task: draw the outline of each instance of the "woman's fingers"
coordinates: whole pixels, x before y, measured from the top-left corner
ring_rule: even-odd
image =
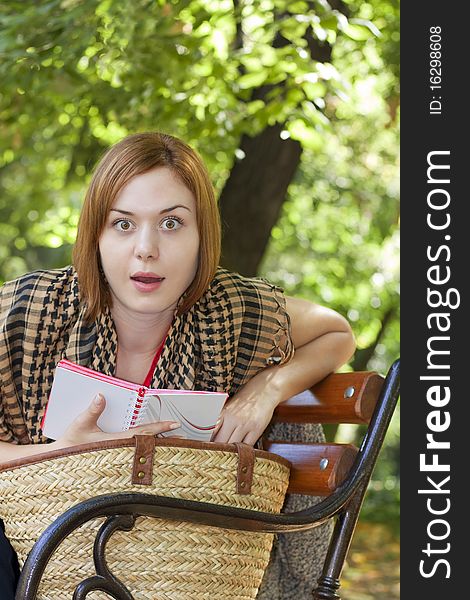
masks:
[[[262,436],[263,428],[258,425],[260,424],[252,423],[239,423],[237,419],[226,415],[226,417],[216,433],[212,437],[211,441],[225,443],[232,443],[243,442],[253,446],[261,434]]]
[[[90,442],[97,442],[106,440],[121,439],[129,438],[136,434],[145,434],[155,435],[171,431],[181,429],[181,423],[174,421],[164,421],[148,423],[126,431],[111,433],[107,433],[102,431],[97,424],[99,418],[105,409],[106,403],[105,399],[101,394],[97,394],[86,410],[79,414],[66,430],[60,441],[64,447]]]
[[[104,410],[106,406],[105,398],[101,394],[97,394],[93,399],[88,408],[79,415],[75,420],[75,424],[81,429],[92,430],[97,427],[97,422],[99,418]]]
[[[144,425],[135,427],[128,430],[128,435],[132,436],[138,434],[146,434],[153,435],[166,432],[175,430],[181,428],[181,423],[173,421],[157,421],[159,422],[148,423]]]
[[[180,423],[172,421],[162,421],[160,422],[148,423],[144,425],[131,428],[122,432],[108,433],[100,432],[100,435],[96,434],[96,441],[104,440],[125,439],[131,438],[135,435],[157,435],[161,433],[177,429],[181,427]],[[177,435],[174,437],[185,437]]]
[[[247,437],[250,433],[245,430],[247,429],[238,428],[240,429],[235,429],[230,436],[227,443],[237,443],[242,442],[249,443],[247,442],[246,441]]]
[[[251,432],[250,432],[243,438],[245,439],[241,440],[242,442],[252,446],[254,446],[260,436],[255,433]]]
[[[224,418],[218,427],[217,431],[213,434],[212,441],[219,442],[227,443],[234,430],[234,426],[230,418]]]
[[[212,441],[224,443],[234,443],[243,441],[248,432],[246,426],[240,426],[237,422],[237,420],[229,417],[226,417],[222,423],[217,433],[213,438]]]

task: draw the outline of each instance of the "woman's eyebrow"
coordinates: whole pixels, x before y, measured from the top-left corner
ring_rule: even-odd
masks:
[[[191,212],[190,208],[184,205],[179,204],[161,210],[158,214],[164,214],[172,211],[178,208],[182,208],[187,210]],[[109,212],[116,212],[129,216],[133,216],[135,215],[131,211],[127,211],[123,209],[116,208],[112,208]]]
[[[170,212],[178,208],[183,208],[191,212],[190,208],[185,205],[178,204],[168,208],[160,210],[160,214],[164,214],[165,213]]]

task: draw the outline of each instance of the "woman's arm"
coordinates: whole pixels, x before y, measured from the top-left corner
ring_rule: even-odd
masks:
[[[222,414],[221,424],[213,441],[255,443],[269,423],[276,406],[292,396],[309,388],[348,361],[355,349],[354,337],[347,321],[333,310],[317,305],[305,300],[287,297],[286,304],[292,327],[292,338],[295,349],[295,356],[286,364],[267,368],[261,371],[241,388],[226,405]]]
[[[67,429],[61,438],[48,444],[38,444],[18,445],[0,441],[0,464],[15,459],[44,453],[52,450],[61,449],[80,444],[99,441],[133,437],[136,434],[156,434],[180,428],[182,424],[171,421],[162,421],[150,423],[121,432],[113,433],[105,433],[97,426],[97,421],[106,406],[104,397],[100,394],[96,396],[86,410],[79,415]]]

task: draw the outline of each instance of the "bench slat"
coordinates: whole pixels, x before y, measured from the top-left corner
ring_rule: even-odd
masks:
[[[330,443],[322,444],[313,444],[263,440],[263,449],[281,456],[290,461],[292,466],[289,484],[288,493],[305,494],[315,496],[328,496],[344,481],[353,463],[358,451],[354,445]]]
[[[308,423],[348,423],[357,424],[370,422],[384,379],[376,372],[363,372],[339,373],[331,374],[312,388],[287,400],[276,407],[273,417],[273,422]]]

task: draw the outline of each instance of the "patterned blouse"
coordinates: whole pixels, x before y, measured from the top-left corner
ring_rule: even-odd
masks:
[[[77,276],[73,266],[62,269],[32,272],[5,284],[0,291],[0,441],[21,443],[39,443],[48,441],[40,432],[40,424],[50,391],[57,362],[63,357],[106,374],[115,375],[117,349],[117,335],[109,308],[92,324],[87,324],[83,318],[85,309],[80,302]],[[248,279],[219,268],[209,288],[200,300],[183,315],[175,317],[154,372],[151,387],[177,389],[201,389],[227,392],[232,395],[266,365],[288,362],[293,354],[289,319],[282,290],[261,279]]]

